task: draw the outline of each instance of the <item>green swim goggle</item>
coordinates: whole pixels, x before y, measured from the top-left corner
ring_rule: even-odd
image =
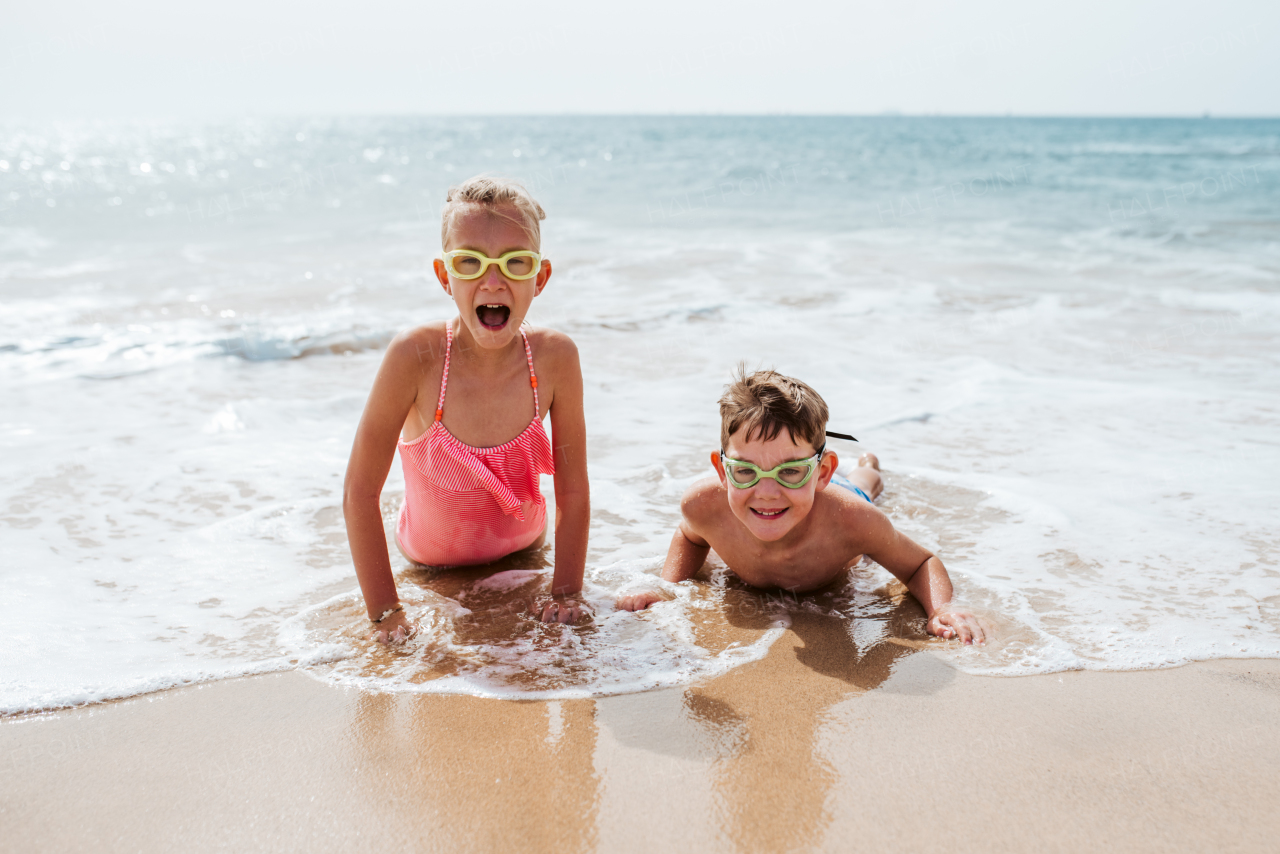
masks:
[[[727,476],[727,481],[736,488],[745,489],[754,486],[763,478],[772,478],[780,485],[789,489],[797,489],[805,486],[819,466],[825,445],[808,459],[785,462],[767,471],[749,462],[730,459],[721,450],[721,460]]]

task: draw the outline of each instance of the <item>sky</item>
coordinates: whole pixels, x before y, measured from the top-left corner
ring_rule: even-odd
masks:
[[[127,0],[44,0],[6,10],[0,39],[0,119],[217,117],[246,115],[527,114],[866,114],[1224,116],[1280,116],[1280,4],[1272,0],[1027,2],[1023,0],[898,0],[872,3],[825,0],[710,2],[699,0],[659,0],[627,5],[572,0],[471,2],[222,0],[204,4]]]

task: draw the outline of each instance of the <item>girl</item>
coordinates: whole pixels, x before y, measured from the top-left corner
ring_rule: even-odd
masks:
[[[556,331],[521,327],[533,299],[543,291],[552,273],[551,263],[540,255],[540,223],[546,213],[519,184],[479,176],[450,189],[442,216],[442,254],[433,263],[436,278],[458,308],[459,317],[402,332],[388,346],[357,430],[344,485],[344,514],[355,568],[377,641],[397,642],[414,633],[400,602],[390,564],[378,500],[396,450],[400,450],[407,485],[396,532],[397,546],[410,561],[431,566],[487,564],[513,552],[540,547],[545,537],[545,501],[539,489],[538,474],[554,474],[556,517],[552,600],[539,610],[543,621],[575,622],[580,607],[568,597],[581,591],[588,532],[589,508],[582,378],[576,347],[568,337]],[[550,412],[555,455],[542,422]]]

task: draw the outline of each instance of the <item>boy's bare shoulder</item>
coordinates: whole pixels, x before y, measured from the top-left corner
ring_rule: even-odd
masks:
[[[843,540],[848,547],[859,552],[864,552],[874,547],[893,533],[893,525],[880,509],[846,489],[832,484],[815,497],[824,516],[835,524],[821,526],[820,530]]]
[[[685,491],[681,501],[681,512],[685,519],[696,527],[715,523],[728,507],[723,485],[718,478],[709,476],[696,481]]]

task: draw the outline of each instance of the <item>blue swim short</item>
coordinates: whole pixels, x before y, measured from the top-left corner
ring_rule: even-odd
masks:
[[[831,483],[847,489],[859,495],[869,503],[874,503],[871,498],[861,489],[846,478],[838,474],[832,475]]]

